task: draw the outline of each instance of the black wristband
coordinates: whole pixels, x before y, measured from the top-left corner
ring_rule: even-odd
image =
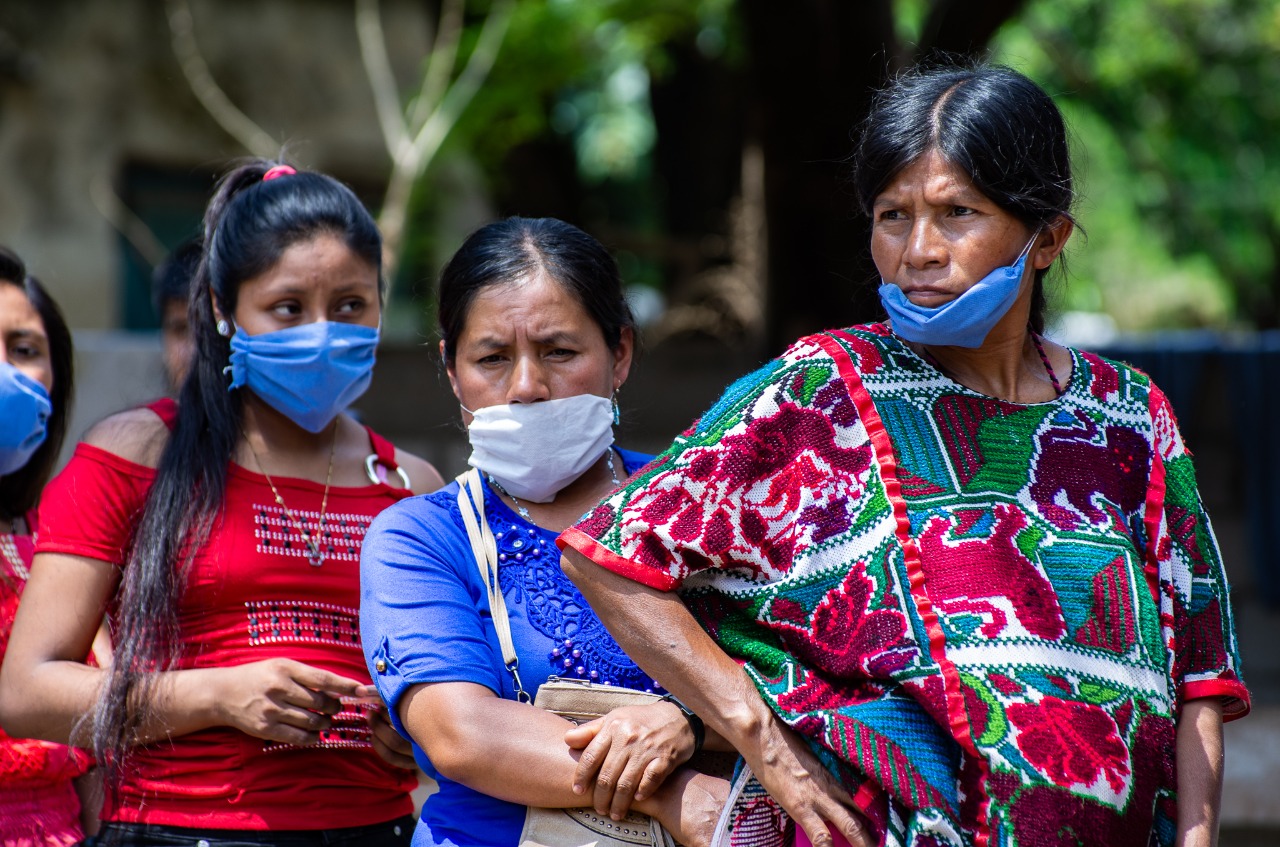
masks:
[[[701,718],[673,695],[669,693],[664,695],[661,699],[671,703],[679,709],[689,725],[694,737],[694,747],[692,755],[696,756],[703,748],[705,740],[705,725]]]

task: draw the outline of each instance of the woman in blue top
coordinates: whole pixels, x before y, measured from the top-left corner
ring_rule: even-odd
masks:
[[[555,538],[642,465],[646,457],[612,446],[616,393],[628,377],[634,346],[633,322],[613,258],[593,237],[559,220],[510,218],[475,231],[442,271],[439,295],[442,356],[474,450],[470,460],[484,480],[484,509],[498,545],[500,586],[507,606],[523,687],[531,695],[551,675],[580,677],[642,690],[658,686],[625,656],[560,568]],[[365,538],[362,557],[361,634],[370,671],[397,729],[412,739],[415,759],[440,787],[425,803],[413,845],[516,845],[527,807],[589,807],[618,819],[630,808],[655,816],[681,844],[706,844],[728,792],[727,783],[683,766],[697,745],[689,719],[671,702],[621,709],[580,728],[517,699],[513,677],[505,668],[488,601],[457,503],[457,482],[433,494],[405,500],[380,514]]]

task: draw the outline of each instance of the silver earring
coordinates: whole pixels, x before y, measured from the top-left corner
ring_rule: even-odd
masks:
[[[216,323],[216,330],[219,335],[223,337],[230,337],[232,334],[231,328],[229,322],[225,319],[219,319]]]

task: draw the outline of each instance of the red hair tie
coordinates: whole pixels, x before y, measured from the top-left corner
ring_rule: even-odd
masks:
[[[268,181],[286,175],[294,175],[298,172],[292,167],[287,165],[277,165],[270,168],[262,177],[262,181]]]

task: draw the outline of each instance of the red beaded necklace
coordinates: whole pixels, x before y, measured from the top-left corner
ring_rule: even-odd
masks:
[[[1063,393],[1063,389],[1050,362],[1043,345],[1041,336],[1032,329],[1030,335],[1036,349],[1048,375],[1055,392],[1055,397],[1060,397]]]

